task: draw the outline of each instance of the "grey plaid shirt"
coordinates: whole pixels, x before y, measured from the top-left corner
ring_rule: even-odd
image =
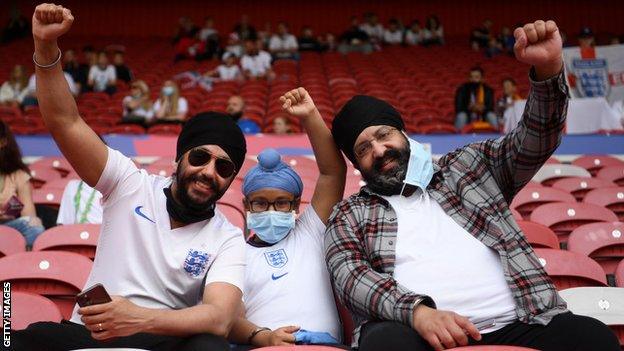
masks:
[[[517,319],[526,323],[546,325],[556,315],[567,311],[565,302],[561,299],[513,217],[509,205],[515,195],[534,175],[559,145],[565,124],[568,98],[568,91],[562,71],[558,76],[539,82],[531,80],[531,90],[521,122],[511,133],[498,139],[474,143],[443,156],[434,166],[434,176],[427,189],[430,196],[437,201],[446,213],[477,239],[500,255],[504,273],[515,300]],[[361,191],[336,205],[328,223],[325,245],[327,263],[338,298],[351,311],[356,325],[352,346],[357,348],[361,326],[368,321],[389,320],[413,326],[413,310],[421,303],[435,308],[435,303],[430,297],[413,292],[397,283],[393,278],[398,223],[396,214],[387,201],[364,186]]]

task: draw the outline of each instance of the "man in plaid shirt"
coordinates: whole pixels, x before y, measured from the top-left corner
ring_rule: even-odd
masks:
[[[568,98],[562,68],[562,42],[554,21],[537,21],[515,30],[515,53],[519,61],[533,66],[530,75],[532,88],[522,120],[516,129],[502,138],[472,144],[444,156],[435,163],[421,145],[407,137],[399,113],[386,102],[367,96],[357,96],[347,103],[335,118],[332,132],[337,145],[361,172],[368,185],[336,206],[329,220],[326,235],[326,259],[338,297],[352,313],[357,326],[354,332],[353,347],[362,350],[440,350],[467,345],[514,345],[546,350],[620,350],[618,340],[608,327],[596,320],[570,313],[512,216],[509,206],[514,196],[533,176],[559,145],[564,126]]]

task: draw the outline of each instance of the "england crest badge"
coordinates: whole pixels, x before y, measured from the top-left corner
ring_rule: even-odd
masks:
[[[609,95],[610,85],[607,60],[603,58],[595,58],[593,59],[573,59],[572,63],[575,76],[576,76],[576,87],[580,96],[583,97],[605,97]]]
[[[284,249],[278,249],[278,250],[266,252],[264,254],[268,264],[272,267],[277,268],[281,268],[285,266],[288,261],[288,258]]]
[[[195,278],[203,275],[211,255],[206,252],[200,251],[198,250],[190,249],[184,262],[184,269],[190,276]]]

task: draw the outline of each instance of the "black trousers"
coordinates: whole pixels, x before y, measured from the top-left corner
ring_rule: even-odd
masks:
[[[12,331],[10,350],[21,351],[33,351],[37,350],[56,351],[64,351],[85,348],[135,348],[158,351],[174,350],[187,351],[230,351],[229,344],[225,338],[209,334],[202,334],[184,338],[141,333],[104,342],[94,340],[87,329],[82,325],[64,321],[60,323],[46,322],[34,323],[24,330]]]
[[[470,345],[505,345],[526,347],[546,351],[587,351],[591,350],[610,351],[620,351],[618,339],[610,329],[598,320],[588,317],[566,313],[556,316],[547,326],[535,325],[530,325],[520,322],[514,323],[494,332],[482,335],[482,340],[478,342],[470,338]],[[359,351],[392,351],[396,350],[425,351],[430,351],[434,349],[411,328],[398,322],[369,322],[363,328],[359,342]]]

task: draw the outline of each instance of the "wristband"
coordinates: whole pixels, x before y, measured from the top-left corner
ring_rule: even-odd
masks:
[[[60,48],[58,48],[58,56],[51,64],[45,65],[39,64],[36,59],[35,53],[33,53],[33,57],[32,57],[34,64],[38,67],[42,69],[49,69],[55,66],[60,62],[62,54]]]

